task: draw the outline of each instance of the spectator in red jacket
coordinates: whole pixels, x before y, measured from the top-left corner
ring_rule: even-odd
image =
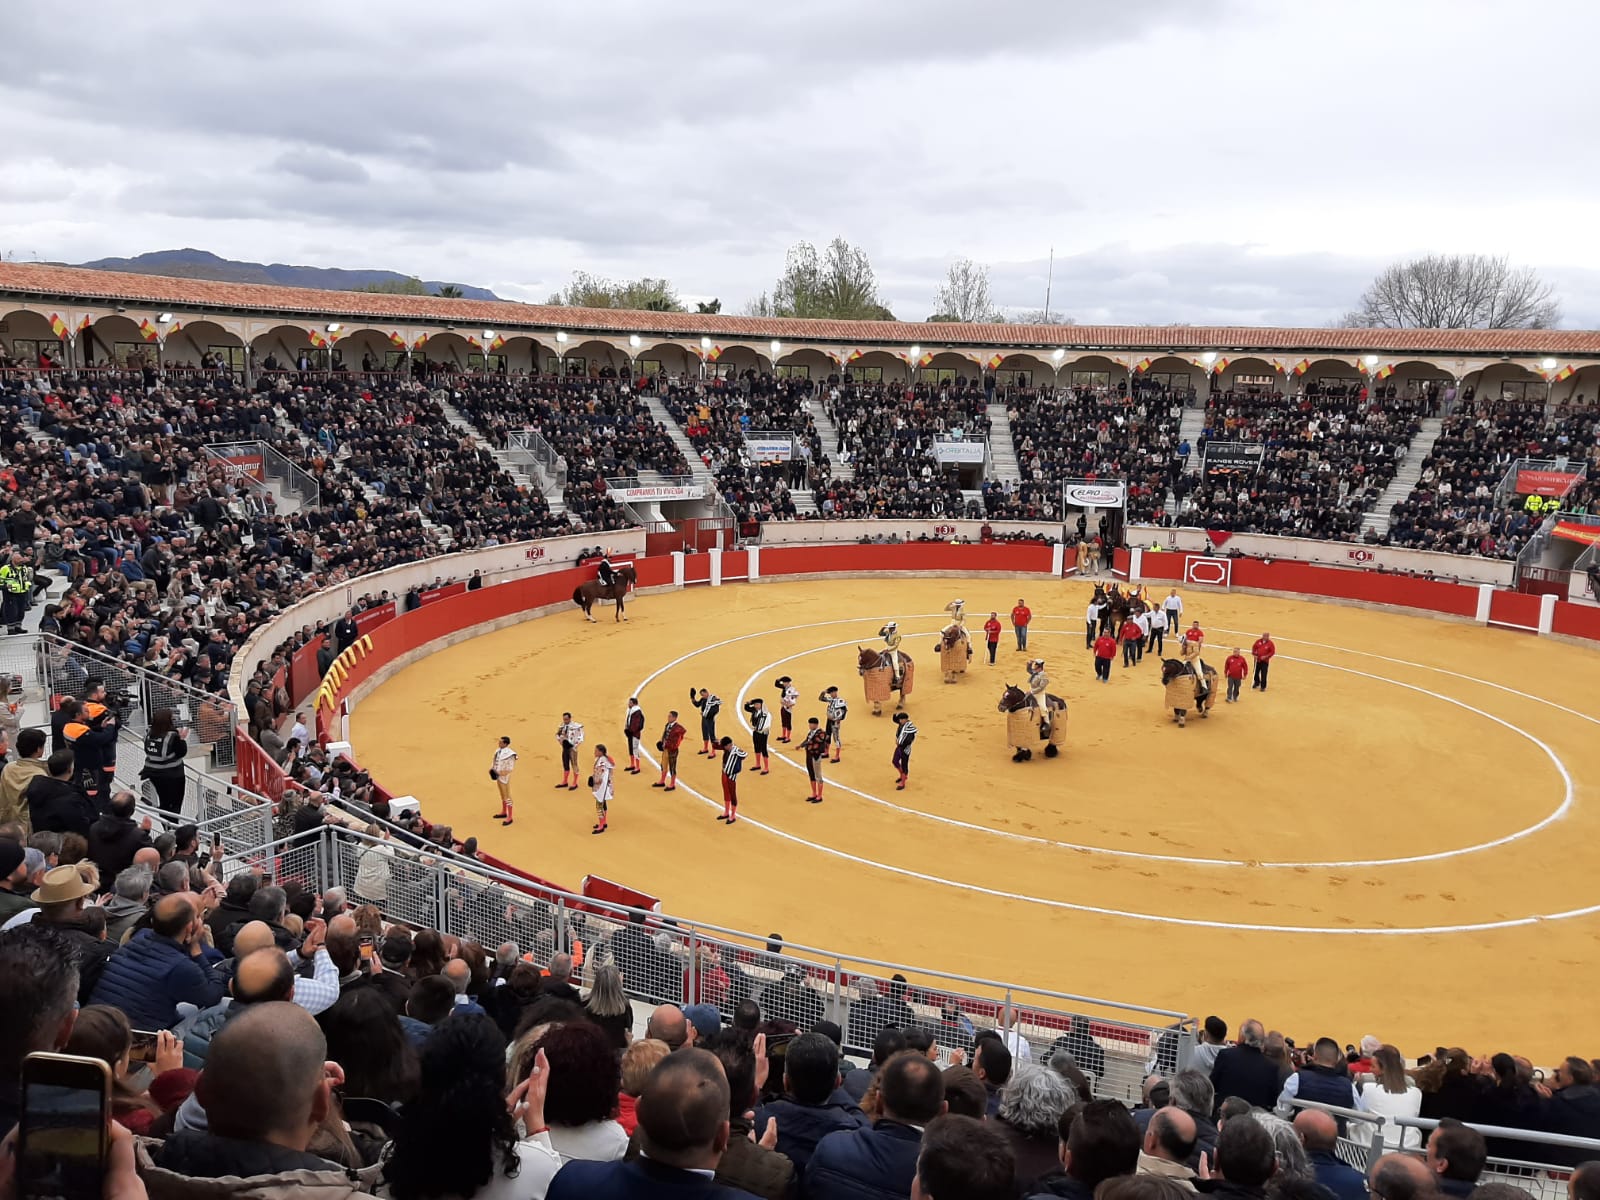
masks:
[[[1032,615],[1022,598],[1020,598],[1011,613],[1011,619],[1017,643],[1016,647],[1018,651],[1025,651],[1027,647],[1027,634]]]
[[[1235,647],[1225,663],[1224,672],[1227,682],[1226,702],[1234,702],[1238,699],[1242,681],[1248,672],[1249,666],[1239,648]]]
[[[1112,661],[1116,653],[1116,640],[1107,633],[1103,633],[1094,642],[1095,672],[1097,680],[1109,682]]]
[[[1130,617],[1124,620],[1119,632],[1123,654],[1123,664],[1125,668],[1135,666],[1138,660],[1138,653],[1143,641],[1143,631],[1136,621]]]
[[[998,646],[1002,630],[1001,624],[998,620],[997,612],[992,611],[988,619],[983,626],[990,665],[994,665]]]
[[[1252,647],[1252,654],[1255,664],[1252,690],[1267,690],[1268,674],[1271,660],[1276,655],[1276,647],[1269,634],[1265,631]]]

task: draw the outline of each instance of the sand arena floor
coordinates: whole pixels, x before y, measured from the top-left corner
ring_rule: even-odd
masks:
[[[742,585],[639,597],[626,624],[586,624],[576,609],[474,639],[409,666],[368,695],[351,718],[355,754],[389,788],[416,793],[430,817],[541,875],[572,884],[591,871],[659,895],[667,912],[872,958],[1237,1020],[1252,1014],[1299,1039],[1329,1033],[1344,1043],[1374,1032],[1415,1056],[1445,1042],[1552,1057],[1595,1044],[1600,1015],[1586,999],[1600,982],[1600,889],[1586,854],[1600,832],[1600,653],[1563,643],[1432,619],[1256,596],[1187,593],[1185,619],[1201,619],[1212,664],[1269,629],[1279,648],[1270,686],[1179,730],[1164,708],[1155,660],[1096,683],[1082,635],[1086,582],[894,579]],[[803,693],[796,727],[823,709],[814,697],[835,682],[851,703],[842,764],[830,767],[826,803],[811,806],[799,753],[776,745],[771,775],[743,777],[739,825],[723,827],[717,764],[702,757],[688,689],[705,685],[725,700],[719,730],[750,746],[740,706],[788,673]],[[1020,594],[1036,613],[1030,643],[1069,706],[1070,739],[1062,758],[1012,764],[997,703],[1004,682],[1026,682],[1008,625],[995,668],[978,657],[958,684],[941,683],[933,641],[949,599],[964,596],[974,631],[993,608],[1005,619]],[[864,702],[854,652],[894,616],[919,667],[909,709],[920,730],[907,791],[893,789],[891,722]],[[609,833],[593,838],[591,795],[554,789],[561,768],[554,733],[564,709],[586,724],[585,765],[600,741],[620,760]],[[500,733],[518,748],[516,825],[502,830],[485,768]],[[670,708],[688,729],[677,792],[655,790],[654,741]],[[647,717],[645,774],[626,775],[621,723],[628,696],[638,695]]]

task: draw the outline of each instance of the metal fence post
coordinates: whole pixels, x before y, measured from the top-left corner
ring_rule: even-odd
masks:
[[[699,938],[696,930],[691,926],[687,934],[688,959],[684,986],[685,1004],[699,1003],[698,988],[698,970]]]
[[[835,958],[833,965],[833,976],[831,993],[829,1018],[839,1025],[842,1031],[845,1027],[847,1015],[845,1005],[842,960]]]
[[[1013,1013],[1013,998],[1011,988],[1006,988],[1002,1012],[1002,1017],[999,1028],[1002,1038],[1011,1029]]]

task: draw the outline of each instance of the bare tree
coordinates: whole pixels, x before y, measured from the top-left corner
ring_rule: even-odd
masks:
[[[747,315],[843,319],[893,319],[878,297],[874,271],[864,251],[836,237],[821,254],[809,242],[799,242],[787,252],[784,271],[769,295],[765,293],[745,306]]]
[[[949,266],[946,279],[936,293],[936,312],[928,320],[936,322],[988,323],[1004,322],[1004,318],[995,308],[991,299],[988,266],[960,257]]]
[[[1432,255],[1387,267],[1364,291],[1358,308],[1344,318],[1347,326],[1389,328],[1536,329],[1553,327],[1560,319],[1560,305],[1551,286],[1539,278],[1532,268],[1513,267],[1506,258],[1477,255]]]
[[[1016,323],[1030,325],[1047,325],[1072,326],[1076,324],[1076,319],[1053,311],[1047,314],[1043,309],[1024,310],[1013,318]]]

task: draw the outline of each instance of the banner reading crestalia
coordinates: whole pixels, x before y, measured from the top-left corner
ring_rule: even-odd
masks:
[[[1582,475],[1575,473],[1522,469],[1517,472],[1516,492],[1521,495],[1536,495],[1561,498],[1582,479]]]

